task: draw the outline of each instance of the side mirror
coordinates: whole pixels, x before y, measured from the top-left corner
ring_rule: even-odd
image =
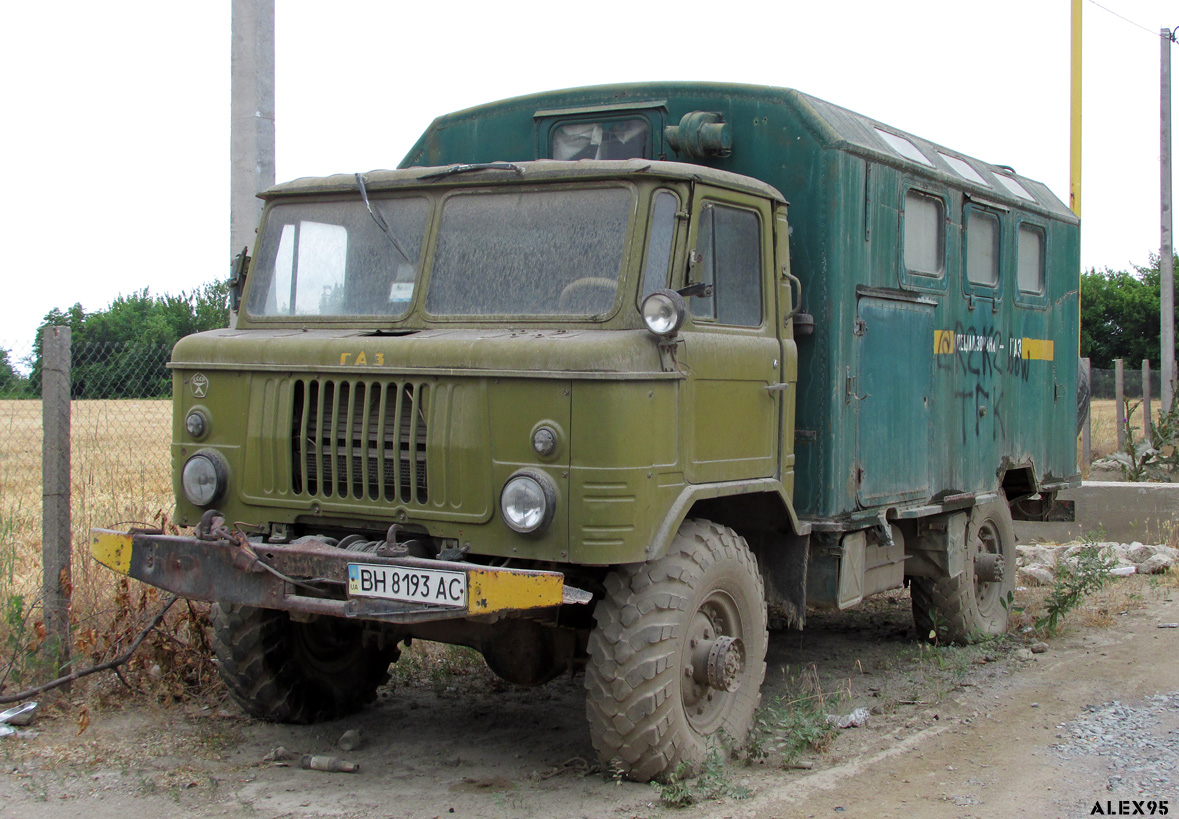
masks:
[[[233,312],[238,312],[248,269],[251,258],[248,254],[248,248],[244,247],[232,260],[229,281],[230,304]]]

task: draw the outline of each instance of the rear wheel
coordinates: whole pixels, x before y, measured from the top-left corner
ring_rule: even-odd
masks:
[[[309,622],[294,622],[286,612],[258,608],[215,604],[212,608],[213,645],[218,658],[220,674],[236,700],[249,715],[275,722],[306,723],[332,719],[352,712],[375,699],[377,688],[389,679],[388,667],[399,656],[396,647],[376,648],[362,643],[363,625],[337,618],[319,617]]]
[[[914,620],[919,638],[926,639],[932,632],[943,642],[966,643],[979,637],[1002,635],[1007,629],[1007,597],[1014,587],[1015,541],[1011,512],[1005,498],[1000,496],[997,500],[974,507],[968,521],[966,535],[966,558],[963,572],[956,577],[936,579],[914,577],[910,586]]]
[[[713,742],[742,743],[751,729],[764,675],[767,640],[767,615],[761,576],[746,542],[731,530],[700,519],[684,522],[665,557],[648,563],[624,567],[611,573],[606,580],[606,596],[595,609],[596,627],[590,636],[587,675],[587,713],[594,745],[605,763],[620,767],[630,778],[638,780],[663,779],[683,765],[694,768],[704,760]]]

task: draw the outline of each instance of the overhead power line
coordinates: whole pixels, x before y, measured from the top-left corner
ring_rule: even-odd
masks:
[[[1157,29],[1152,29],[1146,26],[1142,25],[1107,7],[1093,0],[1088,0],[1091,4],[1132,25],[1142,30],[1155,37],[1159,37],[1160,35]],[[1171,37],[1172,42],[1176,41],[1173,33]]]

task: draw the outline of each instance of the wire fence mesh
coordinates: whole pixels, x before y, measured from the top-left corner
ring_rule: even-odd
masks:
[[[171,380],[166,366],[171,347],[158,345],[84,343],[71,345],[68,453],[70,497],[68,606],[69,665],[76,670],[120,656],[157,610],[161,593],[103,568],[90,558],[87,546],[92,527],[125,528],[129,522],[168,527],[174,503],[170,476]],[[45,451],[39,348],[20,351],[0,341],[0,432],[0,691],[6,695],[63,673],[51,623],[53,593],[43,596],[42,548],[55,548],[41,515],[45,503],[42,464],[57,462],[56,453]],[[135,657],[123,665],[122,676],[132,688],[155,687],[173,697],[207,690],[214,670],[209,659],[207,606],[190,604],[172,611]],[[111,690],[114,681],[108,680],[89,691]]]
[[[71,529],[75,549],[72,564],[76,609],[86,604],[76,596],[93,594],[97,569],[78,545],[87,543],[89,529],[133,521],[159,523],[171,514],[173,503],[170,470],[171,410],[171,380],[166,366],[171,348],[150,345],[78,344],[71,351],[70,459]],[[40,363],[34,350],[18,351],[0,341],[12,371],[0,386],[0,580],[30,596],[38,589],[42,538],[42,403],[40,399]]]
[[[1093,398],[1102,399],[1116,399],[1116,370],[1092,368],[1091,373],[1091,393]],[[1143,388],[1145,381],[1141,368],[1141,362],[1126,362],[1123,373],[1124,395],[1129,400],[1141,400],[1144,394]],[[1150,394],[1156,401],[1161,393],[1162,378],[1156,362],[1152,362],[1153,367],[1150,372]]]

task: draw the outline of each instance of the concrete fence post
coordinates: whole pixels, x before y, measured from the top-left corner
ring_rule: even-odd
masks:
[[[43,429],[42,462],[43,510],[43,606],[50,649],[61,670],[70,664],[69,611],[71,583],[70,440],[70,397],[71,329],[67,327],[48,327],[43,330],[41,377]]]
[[[1117,439],[1118,451],[1124,450],[1125,445],[1125,407],[1124,384],[1124,360],[1115,358],[1115,402]]]
[[[1083,374],[1085,381],[1089,386],[1085,409],[1085,418],[1082,430],[1082,464],[1086,469],[1092,461],[1091,433],[1092,391],[1091,360],[1087,357],[1082,359]]]
[[[1142,390],[1143,398],[1143,421],[1144,439],[1149,440],[1152,426],[1151,375],[1151,367],[1149,359],[1142,360],[1142,372],[1143,386]]]

